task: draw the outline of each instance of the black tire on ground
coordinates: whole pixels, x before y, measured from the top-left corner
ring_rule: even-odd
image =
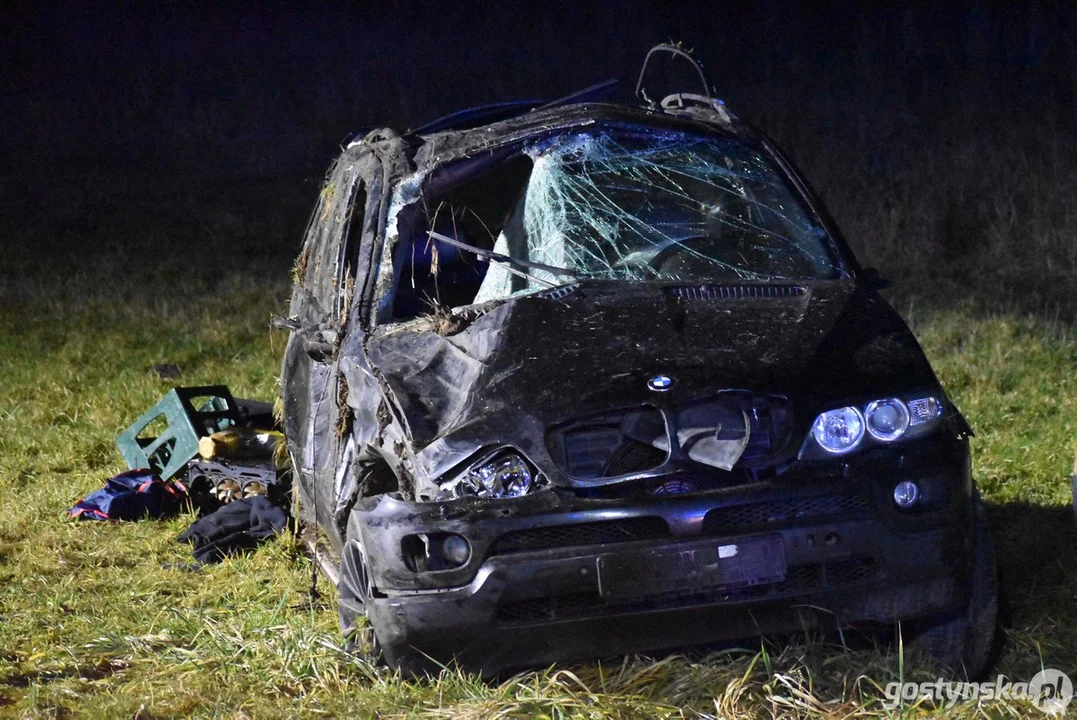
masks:
[[[338,586],[338,612],[341,631],[345,641],[345,651],[355,654],[374,664],[380,664],[383,660],[381,648],[371,624],[366,615],[365,602],[371,592],[371,581],[362,550],[358,543],[346,542],[341,556],[340,575]]]
[[[974,542],[969,605],[965,611],[955,616],[927,619],[912,623],[906,636],[908,648],[925,656],[939,666],[971,680],[980,676],[987,668],[991,653],[998,615],[998,584],[996,560],[986,512],[977,496],[975,503]]]

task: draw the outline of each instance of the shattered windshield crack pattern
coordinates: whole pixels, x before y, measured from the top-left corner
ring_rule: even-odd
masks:
[[[757,152],[740,141],[706,138],[680,133],[616,134],[608,132],[555,137],[527,149],[535,164],[526,187],[494,247],[494,252],[530,262],[571,270],[574,276],[597,279],[698,281],[715,280],[765,281],[780,278],[829,278],[837,275],[825,231],[799,202],[782,175]],[[543,286],[500,267],[490,266],[476,303],[535,291]],[[538,269],[534,273],[540,281],[561,284],[573,278]]]

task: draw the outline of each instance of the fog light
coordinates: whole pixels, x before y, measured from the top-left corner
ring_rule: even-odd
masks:
[[[920,491],[918,487],[914,482],[906,481],[902,481],[895,486],[893,496],[896,505],[900,508],[907,509],[913,506],[918,500],[920,496]]]
[[[470,545],[466,539],[460,535],[448,534],[442,542],[442,552],[443,556],[447,562],[455,566],[462,566],[467,562],[470,556]]]

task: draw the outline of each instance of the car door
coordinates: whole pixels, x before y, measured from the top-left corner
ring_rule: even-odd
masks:
[[[289,322],[292,332],[286,349],[282,375],[282,394],[287,438],[300,489],[304,521],[317,520],[322,527],[331,527],[333,475],[342,450],[339,429],[340,384],[337,350],[345,332],[355,283],[356,262],[367,200],[364,185],[355,165],[343,157],[334,168],[322,191],[308,227],[303,248],[296,265]]]

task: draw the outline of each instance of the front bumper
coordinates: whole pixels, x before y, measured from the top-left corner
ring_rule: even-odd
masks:
[[[966,460],[963,470],[917,478],[937,499],[930,510],[912,515],[897,511],[889,497],[897,477],[765,483],[699,495],[639,500],[583,500],[550,492],[511,501],[411,503],[385,496],[363,502],[350,517],[349,538],[362,533],[377,591],[366,608],[389,665],[414,674],[437,669],[435,662],[452,662],[485,675],[560,660],[682,647],[800,629],[806,626],[834,627],[851,623],[885,623],[955,610],[967,603],[967,579],[971,541],[971,481]],[[690,562],[675,587],[665,592],[641,576],[639,593],[610,593],[602,575],[612,552],[623,559],[757,541],[781,545],[785,575],[756,583],[693,585]],[[438,532],[460,533],[472,543],[471,559],[460,569],[426,572],[408,570],[401,551],[405,536]]]

